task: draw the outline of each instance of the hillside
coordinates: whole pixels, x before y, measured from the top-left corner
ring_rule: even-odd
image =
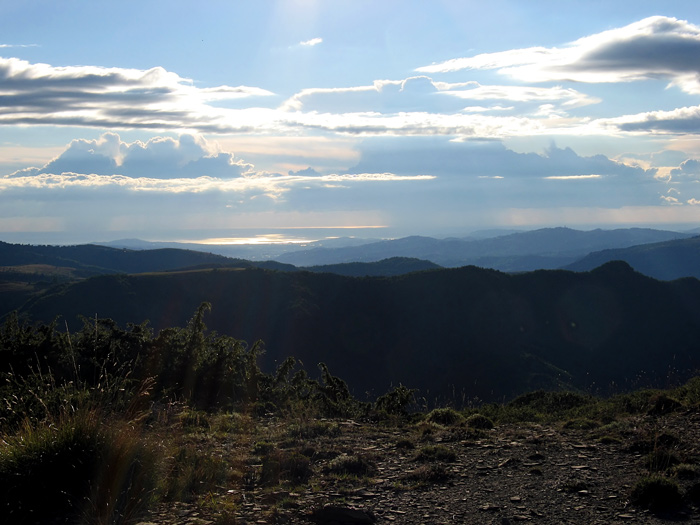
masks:
[[[566,228],[547,228],[481,239],[463,239],[455,238],[443,239],[415,236],[377,242],[356,246],[333,248],[317,248],[286,253],[276,258],[280,261],[299,266],[325,265],[352,262],[369,262],[394,257],[412,257],[430,261],[443,267],[455,267],[473,265],[508,271],[527,271],[558,268],[571,263],[592,251],[610,248],[618,248],[688,237],[690,235],[677,232],[639,228],[583,231]]]
[[[687,239],[682,239],[616,249],[610,249],[591,253],[576,262],[566,266],[566,269],[574,271],[587,271],[613,260],[621,260],[625,261],[638,271],[646,275],[663,280],[671,280],[683,277],[693,277],[700,278],[700,236]]]
[[[394,278],[353,278],[325,273],[267,271],[259,269],[220,269],[134,275],[102,276],[56,287],[27,304],[20,312],[34,320],[50,321],[60,314],[74,330],[81,326],[77,315],[109,317],[121,324],[149,320],[155,330],[184,324],[202,301],[210,301],[214,307],[206,322],[211,329],[252,342],[261,338],[267,345],[262,364],[270,368],[290,354],[312,365],[322,360],[341,373],[357,392],[375,394],[400,383],[421,389],[421,395],[432,402],[437,398],[459,404],[472,399],[498,400],[537,388],[568,387],[602,393],[684,377],[700,367],[700,282],[692,278],[668,283],[646,278],[623,263],[610,263],[591,272],[543,271],[513,275],[472,267],[413,273]]]
[[[333,273],[339,275],[359,277],[372,276],[393,276],[402,275],[413,272],[437,269],[441,267],[433,263],[415,258],[399,257],[384,259],[380,261],[366,263],[360,262],[334,264],[308,267],[302,268],[304,270],[316,273]]]
[[[56,246],[39,246],[11,244],[0,241],[0,267],[39,264],[72,268],[80,271],[82,276],[110,273],[133,273],[170,270],[205,264],[223,264],[233,262],[229,258],[204,252],[166,248],[146,251],[120,249],[94,245]]]

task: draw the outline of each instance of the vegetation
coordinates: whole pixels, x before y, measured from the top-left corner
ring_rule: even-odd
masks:
[[[129,525],[160,502],[189,502],[218,515],[219,523],[235,523],[236,501],[229,493],[260,487],[283,509],[285,496],[303,486],[312,491],[318,474],[330,475],[336,484],[355,483],[377,474],[376,455],[341,447],[320,447],[321,440],[342,437],[345,426],[364,420],[379,428],[400,428],[403,437],[392,445],[392,454],[407,454],[420,465],[403,476],[403,483],[420,486],[449,481],[458,455],[447,443],[477,441],[509,424],[554,424],[564,432],[582,433],[603,444],[623,444],[640,457],[640,468],[648,472],[631,491],[630,500],[655,511],[679,506],[684,492],[687,500],[696,501],[698,488],[683,489],[681,484],[698,478],[696,459],[679,452],[679,438],[661,427],[645,433],[627,421],[632,417],[659,418],[671,412],[700,408],[700,377],[671,390],[641,390],[605,398],[565,391],[532,391],[506,403],[491,403],[464,409],[444,408],[419,411],[414,391],[400,384],[374,400],[357,400],[347,383],[320,362],[317,377],[312,377],[296,358],[288,357],[269,372],[259,363],[265,350],[262,341],[252,344],[208,330],[205,321],[211,305],[203,303],[184,327],[170,327],[155,334],[147,323],[120,326],[110,319],[82,318],[82,329],[73,332],[55,323],[32,326],[13,314],[0,330],[0,503],[3,513],[16,523],[67,522]],[[543,471],[533,463],[530,473],[541,475]],[[572,483],[565,491],[585,490]]]

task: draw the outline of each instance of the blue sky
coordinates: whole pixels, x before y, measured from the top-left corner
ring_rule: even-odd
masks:
[[[152,240],[227,238],[265,232],[300,237],[343,234],[371,237],[464,235],[482,228],[531,228],[563,225],[582,228],[644,226],[669,228],[700,227],[700,9],[695,1],[558,1],[380,1],[141,2],[8,1],[0,3],[0,241],[78,242],[134,237]]]

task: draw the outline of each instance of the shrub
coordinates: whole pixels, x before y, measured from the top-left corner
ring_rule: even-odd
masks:
[[[198,450],[195,445],[189,445],[178,449],[172,459],[172,464],[165,483],[165,499],[173,501],[191,501],[196,495],[208,492],[225,482],[228,476],[228,468],[223,459],[214,455]]]
[[[590,419],[584,418],[579,419],[575,419],[567,420],[564,424],[562,428],[572,430],[593,430],[598,428],[601,426],[599,422]]]
[[[446,426],[454,425],[463,421],[464,417],[452,408],[438,408],[431,411],[426,417],[426,421]]]
[[[421,448],[418,452],[415,458],[416,461],[439,461],[452,462],[456,460],[456,453],[445,446],[439,445],[429,445]]]
[[[397,449],[410,450],[414,449],[415,448],[415,444],[410,440],[405,438],[398,441],[397,440],[396,447]]]
[[[296,485],[308,482],[313,473],[309,458],[298,452],[291,452],[274,450],[263,457],[262,464],[262,469],[260,477],[262,484],[270,486],[279,484],[282,479],[286,480]]]
[[[423,465],[412,471],[410,471],[401,478],[407,481],[421,484],[422,483],[442,483],[446,482],[450,479],[451,475],[443,465],[439,464],[432,464],[428,465]]]
[[[589,404],[593,401],[590,396],[586,396],[572,392],[549,392],[541,390],[521,395],[508,404],[517,408],[529,407],[539,412],[547,413],[551,414],[558,413]]]
[[[328,469],[331,473],[345,475],[368,476],[372,475],[376,470],[374,463],[363,457],[358,455],[348,455],[344,454],[337,457],[329,463]]]
[[[697,466],[690,464],[685,463],[681,463],[673,467],[671,472],[676,478],[684,480],[693,480],[697,478],[700,472]]]
[[[636,505],[648,508],[654,511],[668,510],[677,507],[681,504],[682,498],[681,492],[679,486],[676,482],[664,477],[656,475],[652,475],[641,479],[634,487],[631,494],[631,501]]]
[[[649,401],[650,407],[648,411],[647,410],[648,415],[664,415],[678,410],[683,407],[680,402],[670,397],[664,393],[660,393],[651,397]]]
[[[127,425],[106,425],[96,412],[83,411],[65,416],[54,422],[37,426],[26,425],[15,435],[5,437],[0,452],[0,505],[4,516],[14,523],[53,523],[55,519],[117,524],[128,523],[153,503],[159,471],[159,454]]]
[[[651,472],[663,472],[668,471],[672,467],[680,463],[679,458],[674,453],[662,448],[657,448],[647,455],[645,459],[645,465],[649,470]]]
[[[378,397],[375,403],[375,408],[377,411],[384,412],[391,415],[407,415],[407,407],[416,402],[414,398],[415,391],[402,385],[399,386],[384,394]]]
[[[481,414],[473,414],[467,418],[466,423],[467,426],[474,429],[489,430],[494,428],[494,424],[491,419]]]

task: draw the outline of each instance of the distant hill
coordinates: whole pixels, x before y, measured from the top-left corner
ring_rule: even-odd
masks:
[[[648,276],[663,280],[670,280],[685,277],[693,277],[700,278],[700,236],[690,238],[636,246],[619,249],[609,249],[591,253],[576,262],[566,266],[566,269],[574,271],[588,271],[609,261],[618,260],[625,261],[636,270]]]
[[[205,264],[225,264],[233,262],[230,258],[198,251],[173,249],[137,250],[120,249],[94,245],[56,246],[36,246],[4,243],[0,241],[0,266],[13,266],[39,264],[73,268],[80,271],[81,276],[108,273],[133,273],[170,270]]]
[[[93,244],[115,248],[123,248],[135,250],[150,250],[164,248],[171,248],[187,250],[203,251],[228,257],[253,261],[276,259],[283,254],[311,248],[333,248],[360,245],[378,241],[378,239],[366,239],[350,237],[339,237],[304,243],[303,245],[296,243],[264,243],[242,244],[209,244],[166,241],[153,242],[136,239],[123,239],[106,242],[98,242]]]
[[[441,267],[429,261],[424,261],[419,259],[402,257],[396,257],[374,262],[367,263],[359,262],[338,264],[307,267],[302,269],[312,272],[319,273],[324,272],[347,276],[363,277],[366,276],[395,276],[418,271],[433,270]]]
[[[285,356],[294,355],[310,367],[322,360],[352,385],[358,395],[380,393],[399,383],[420,389],[427,402],[441,401],[462,404],[476,397],[489,401],[502,400],[531,389],[564,387],[599,393],[649,385],[666,385],[670,379],[685,379],[700,367],[700,281],[692,278],[663,283],[636,272],[623,262],[612,262],[590,272],[546,271],[512,274],[472,267],[416,272],[396,277],[353,278],[328,273],[276,272],[253,268],[224,268],[127,275],[105,275],[53,287],[24,305],[19,313],[29,318],[49,322],[61,314],[73,331],[81,325],[78,315],[108,317],[122,324],[149,320],[154,330],[184,325],[201,302],[210,301],[214,308],[205,321],[212,330],[252,342],[261,338],[267,345],[262,365],[272,370]]]
[[[353,262],[371,262],[394,257],[409,257],[427,260],[444,267],[455,267],[473,265],[508,271],[526,271],[558,268],[574,262],[590,252],[610,248],[617,248],[689,237],[691,235],[677,232],[639,228],[583,231],[566,228],[547,228],[481,239],[440,239],[416,236],[377,242],[362,245],[336,248],[317,248],[286,253],[279,256],[277,260],[298,266],[326,265]]]

